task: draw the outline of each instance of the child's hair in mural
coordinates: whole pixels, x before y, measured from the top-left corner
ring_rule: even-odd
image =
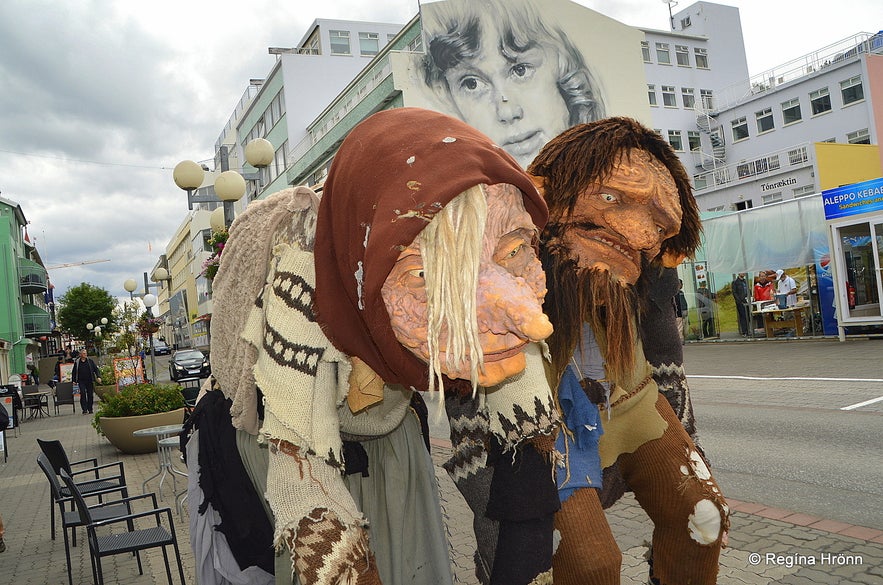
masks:
[[[521,54],[534,47],[551,48],[557,56],[558,76],[557,86],[569,112],[569,125],[594,121],[605,116],[605,105],[598,85],[582,54],[559,28],[550,29],[543,21],[530,3],[517,0],[485,0],[480,2],[444,2],[433,5],[433,10],[438,16],[439,29],[425,30],[427,51],[423,64],[425,83],[436,91],[450,94],[452,88],[448,87],[445,74],[451,68],[477,58],[483,43],[495,43],[502,55],[513,61]],[[486,37],[489,33],[481,28],[489,22],[495,22],[501,32],[499,39]]]

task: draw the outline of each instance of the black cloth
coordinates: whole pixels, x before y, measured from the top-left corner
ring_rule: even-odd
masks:
[[[255,565],[274,575],[273,527],[263,507],[259,495],[251,482],[236,445],[236,430],[231,423],[230,408],[232,402],[219,391],[211,391],[206,393],[196,406],[183,432],[185,438],[194,428],[199,430],[199,485],[204,495],[204,500],[197,512],[204,515],[210,503],[222,520],[216,529],[225,535],[233,555],[242,570]]]
[[[675,302],[675,307],[676,317],[683,318],[687,314],[688,310],[688,306],[685,294],[684,294],[683,290],[679,290],[676,297]]]
[[[488,453],[488,465],[493,467],[494,472],[486,514],[490,518],[499,522],[499,530],[490,585],[518,585],[531,583],[538,575],[550,570],[552,558],[554,515],[560,508],[560,501],[549,458],[541,453],[530,443],[518,448],[515,452],[503,452],[500,443],[494,437],[491,441]]]

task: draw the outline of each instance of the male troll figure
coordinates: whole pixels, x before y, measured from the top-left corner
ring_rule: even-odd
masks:
[[[210,484],[203,481],[203,450],[218,451],[204,437],[215,419],[237,427],[232,453],[240,452],[258,494],[266,494],[272,509],[272,543],[291,554],[289,568],[276,567],[276,583],[289,582],[292,571],[301,585],[437,585],[453,581],[432,465],[414,413],[422,390],[441,390],[481,404],[493,439],[507,450],[495,479],[507,494],[520,487],[548,505],[523,507],[511,516],[505,498],[500,506],[500,567],[493,567],[499,584],[529,583],[552,567],[552,517],[559,503],[549,461],[538,454],[531,441],[553,435],[558,413],[541,365],[551,324],[541,309],[546,279],[537,255],[538,234],[547,217],[546,206],[531,180],[512,157],[464,122],[428,110],[402,108],[376,113],[354,128],[338,150],[320,199],[307,188],[288,189],[252,205],[234,224],[215,283],[215,317],[212,324],[215,390],[204,394],[196,411],[220,404],[220,414],[198,418],[199,468],[190,469],[203,485],[222,491],[235,478],[231,473]],[[221,511],[237,500],[205,493],[206,501]],[[543,537],[520,549],[524,534],[535,534],[537,516]],[[262,532],[255,546],[269,548],[271,538]],[[238,529],[232,520],[225,535],[235,537]]]
[[[597,480],[575,471],[594,453],[580,453],[580,433],[599,413],[603,432],[598,447],[604,475],[603,504],[610,505],[627,487],[654,522],[650,582],[668,585],[716,583],[719,554],[728,530],[728,507],[691,435],[694,431],[672,301],[679,287],[675,267],[698,246],[700,229],[698,213],[686,173],[669,145],[655,132],[628,118],[612,118],[572,127],[548,143],[529,167],[549,207],[550,219],[542,235],[541,253],[549,289],[544,306],[555,328],[550,340],[554,376],[566,427],[561,438],[578,437],[567,442],[566,461],[558,475],[562,506],[554,521],[561,538],[553,560],[555,584],[619,584],[621,555],[604,518]],[[581,403],[595,405],[583,410],[589,423],[577,419]]]

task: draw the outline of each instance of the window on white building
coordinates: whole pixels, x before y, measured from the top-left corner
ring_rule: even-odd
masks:
[[[733,140],[736,141],[747,139],[749,136],[748,126],[746,117],[741,117],[731,121]]]
[[[749,209],[753,208],[753,202],[749,199],[750,200],[737,201],[735,204],[735,209],[738,211]]]
[[[676,61],[677,65],[682,66],[690,66],[689,57],[689,47],[682,45],[675,45]]]
[[[695,59],[696,67],[702,69],[709,69],[708,62],[707,49],[698,47],[694,49],[694,55]]]
[[[864,129],[848,133],[847,134],[847,142],[850,144],[870,144],[869,130],[866,128]]]
[[[695,99],[694,88],[682,88],[682,97],[683,107],[686,109],[694,109]]]
[[[379,51],[379,37],[378,33],[370,32],[358,32],[359,36],[360,54],[363,56],[371,56],[376,55]]]
[[[840,82],[841,93],[843,104],[844,106],[864,99],[863,89],[861,76],[855,76],[847,80]]]
[[[675,86],[668,86],[664,85],[660,87],[662,91],[663,105],[666,107],[677,107],[675,90]]]
[[[771,108],[766,108],[755,113],[758,133],[768,132],[774,129],[774,122]]]
[[[681,22],[681,28],[683,29],[687,28],[691,26],[691,19],[688,15],[687,17],[681,19],[680,24]]]
[[[708,180],[710,174],[706,173],[701,174],[693,175],[693,182],[694,190],[697,191],[705,189],[708,187]]]
[[[331,30],[329,32],[331,51],[332,55],[351,55],[350,46],[349,31]]]
[[[699,131],[687,131],[688,146],[690,151],[699,151],[701,148],[701,135]]]
[[[408,43],[407,47],[407,51],[412,52],[423,52],[423,41],[422,34],[418,34]]]
[[[657,106],[657,99],[656,92],[654,84],[648,84],[648,101],[651,106]]]
[[[672,147],[676,151],[683,151],[683,147],[682,136],[681,131],[677,130],[668,130],[668,140]]]
[[[802,117],[799,99],[795,98],[781,104],[784,125],[788,125],[800,121]]]
[[[665,43],[657,42],[655,44],[657,56],[657,63],[662,64],[671,64],[669,44]]]
[[[767,205],[779,202],[783,200],[781,191],[774,193],[761,194],[762,205]]]
[[[713,91],[709,89],[700,89],[700,99],[702,108],[708,110],[714,109],[714,104]]]
[[[811,102],[812,115],[818,115],[831,110],[832,108],[829,92],[827,87],[809,93],[809,95]]]
[[[802,146],[798,148],[788,151],[789,165],[798,165],[808,161],[808,154],[806,146]]]
[[[644,63],[651,63],[651,57],[649,45],[649,41],[641,41],[641,47],[643,59]]]
[[[800,187],[799,187],[792,190],[795,197],[798,196],[810,194],[814,193],[815,191],[814,185],[805,185]]]
[[[388,33],[387,36],[387,44],[388,44],[394,40],[394,39],[397,35],[392,33]]]

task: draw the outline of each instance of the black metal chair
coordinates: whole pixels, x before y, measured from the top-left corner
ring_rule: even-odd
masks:
[[[27,418],[34,418],[38,416],[42,417],[44,413],[48,416],[49,410],[48,396],[45,394],[36,394],[39,390],[38,385],[24,385],[22,387],[23,407],[31,410]]]
[[[78,480],[77,484],[81,492],[86,495],[97,494],[100,502],[103,498],[99,492],[113,488],[123,488],[122,495],[127,498],[128,494],[123,463],[119,461],[113,463],[98,465],[97,458],[92,458],[70,462],[65,450],[60,441],[56,440],[46,440],[36,439],[42,451],[50,463],[56,476],[60,476],[62,471],[67,472],[69,476],[74,477],[86,474],[94,474],[93,477]],[[55,539],[55,513],[54,502],[50,501],[51,517],[51,538]],[[102,476],[101,471],[117,468],[116,474]],[[67,497],[73,496],[63,485],[60,491],[62,496]],[[81,469],[74,470],[74,466]]]
[[[76,547],[76,528],[84,525],[77,510],[65,511],[65,504],[70,503],[74,506],[74,499],[70,496],[63,496],[62,492],[68,492],[67,487],[61,485],[47,457],[41,453],[37,458],[38,465],[49,481],[51,495],[59,509],[59,516],[64,539],[69,585],[73,585],[70,552],[70,546]],[[100,495],[107,495],[117,492],[121,493],[122,499],[110,501],[91,507],[93,518],[97,521],[125,516],[132,513],[131,502],[137,500],[151,498],[153,507],[157,506],[155,494],[143,494],[125,498],[126,487],[117,487],[92,493],[84,497],[96,497]],[[70,541],[67,535],[70,528]]]
[[[61,477],[72,496],[81,521],[86,527],[92,565],[93,581],[94,585],[103,585],[104,581],[101,559],[106,556],[128,553],[134,553],[138,564],[139,574],[143,574],[143,567],[139,551],[161,547],[169,585],[173,585],[172,575],[167,546],[174,548],[181,584],[185,585],[185,577],[171,511],[168,507],[154,509],[103,520],[99,520],[94,516],[92,508],[88,507],[77,485],[66,472],[62,470]],[[155,518],[155,527],[151,521],[148,528],[135,528],[133,522],[138,519]],[[125,523],[126,531],[113,531],[121,523]]]
[[[73,382],[60,382],[56,384],[54,391],[54,406],[56,415],[59,415],[59,406],[64,405],[72,405],[72,412],[76,413],[76,408],[73,390]]]

